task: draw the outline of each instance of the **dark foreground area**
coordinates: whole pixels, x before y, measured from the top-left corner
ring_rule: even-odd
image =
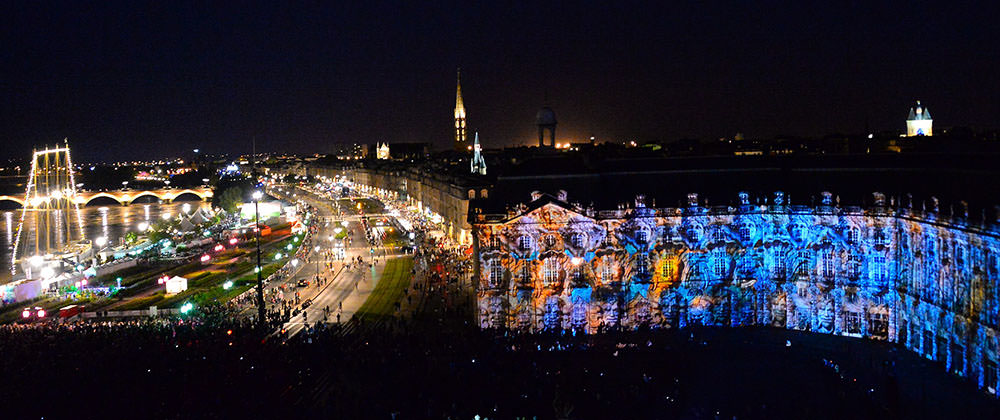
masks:
[[[1000,403],[929,361],[885,343],[761,328],[637,332],[585,337],[581,335],[512,336],[463,327],[353,326],[349,332],[327,328],[287,340],[257,338],[244,326],[158,321],[38,327],[0,326],[0,418],[265,418],[288,417],[406,419],[536,418],[541,419],[582,418],[1000,418]]]

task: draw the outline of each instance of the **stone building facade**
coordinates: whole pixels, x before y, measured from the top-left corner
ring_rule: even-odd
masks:
[[[681,328],[692,325],[738,326],[761,325],[898,342],[945,365],[950,371],[969,377],[994,394],[997,386],[1000,234],[993,226],[970,226],[960,217],[941,217],[934,208],[918,212],[904,206],[889,205],[876,192],[872,208],[842,207],[826,192],[818,206],[788,206],[779,191],[763,205],[750,204],[749,196],[741,192],[738,206],[705,208],[692,193],[686,208],[651,208],[639,196],[630,208],[600,211],[568,203],[565,195],[533,194],[530,204],[517,206],[504,214],[472,214],[480,327],[520,330],[574,330],[593,334],[607,328]]]

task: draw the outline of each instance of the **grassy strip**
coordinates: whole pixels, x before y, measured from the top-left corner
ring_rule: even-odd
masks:
[[[358,316],[367,320],[388,318],[393,316],[395,312],[395,304],[401,301],[404,293],[404,289],[409,287],[412,279],[411,272],[413,265],[412,257],[406,257],[389,260],[384,268],[381,278],[373,291],[358,310]]]

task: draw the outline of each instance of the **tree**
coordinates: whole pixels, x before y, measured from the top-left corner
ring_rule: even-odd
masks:
[[[232,187],[225,190],[221,195],[219,201],[219,206],[227,212],[231,213],[236,211],[243,202],[243,192],[241,188],[237,187]]]

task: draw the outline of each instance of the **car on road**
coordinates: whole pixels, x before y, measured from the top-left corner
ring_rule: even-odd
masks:
[[[311,299],[306,299],[306,300],[302,302],[301,306],[303,310],[308,308],[311,304]]]
[[[304,279],[297,281],[297,287],[306,287],[309,285],[309,281]]]

